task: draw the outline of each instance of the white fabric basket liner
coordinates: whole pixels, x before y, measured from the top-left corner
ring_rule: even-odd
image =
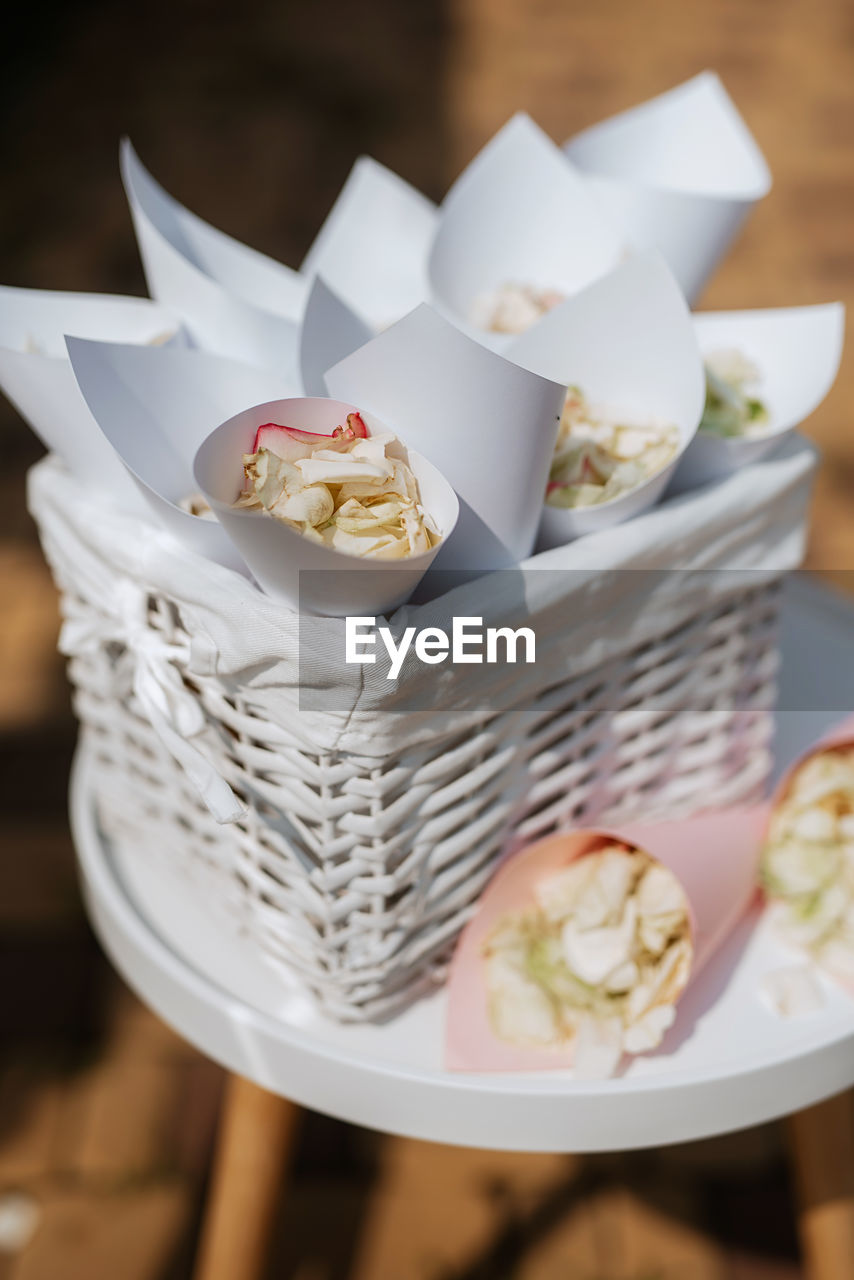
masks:
[[[291,978],[296,974],[331,1015],[344,1019],[387,1017],[436,980],[454,939],[509,844],[576,822],[678,814],[756,799],[767,779],[776,671],[776,583],[802,560],[814,452],[798,438],[722,483],[672,500],[625,525],[539,555],[515,572],[471,581],[437,603],[405,607],[395,618],[423,628],[441,611],[483,618],[484,626],[530,625],[537,630],[535,665],[405,666],[396,684],[377,666],[342,667],[334,704],[307,710],[306,664],[299,661],[300,620],[237,574],[180,548],[155,526],[111,508],[48,457],[30,472],[30,505],[63,598],[63,637],[83,731],[105,764],[97,807],[106,834],[146,856],[170,856],[198,875],[211,907],[250,934],[263,954]],[[313,619],[310,644],[341,653],[342,619]],[[238,819],[221,824],[200,799],[200,789],[218,816]]]

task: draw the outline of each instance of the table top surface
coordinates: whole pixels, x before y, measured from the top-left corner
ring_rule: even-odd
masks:
[[[593,1083],[573,1081],[570,1071],[482,1075],[446,1072],[441,1063],[445,993],[439,991],[384,1026],[339,1026],[320,1015],[296,986],[292,990],[243,939],[206,911],[199,882],[158,854],[145,862],[120,857],[99,834],[90,798],[93,761],[81,752],[72,781],[72,823],[89,913],[108,954],[136,993],[189,1040],[225,1066],[308,1107],[376,1129],[461,1145],[535,1151],[587,1151],[659,1146],[748,1126],[795,1110],[854,1084],[854,999],[823,978],[824,1008],[798,1019],[781,1019],[768,1009],[758,993],[762,974],[799,959],[773,937],[766,920],[757,915],[743,922],[681,1000],[676,1024],[656,1055],[634,1059],[617,1079]],[[787,586],[782,637],[783,659],[778,736],[780,767],[854,704],[854,674],[849,670],[854,628],[854,606],[805,578]]]

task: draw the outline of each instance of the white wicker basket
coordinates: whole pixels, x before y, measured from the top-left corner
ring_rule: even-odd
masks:
[[[168,856],[200,875],[211,911],[223,911],[283,973],[298,976],[327,1012],[341,1020],[387,1017],[438,979],[452,943],[507,845],[583,820],[612,821],[639,814],[672,815],[755,799],[768,777],[776,668],[775,623],[779,578],[800,562],[813,454],[798,442],[717,487],[666,504],[630,525],[537,557],[505,590],[502,578],[477,580],[449,597],[454,611],[504,623],[521,598],[537,631],[538,661],[533,667],[406,668],[396,686],[370,667],[344,674],[334,704],[305,709],[309,668],[299,666],[298,621],[238,576],[180,550],[155,529],[111,509],[88,494],[51,458],[31,473],[30,500],[62,597],[75,704],[89,748],[99,756],[98,816],[107,835],[137,857]],[[341,623],[323,619],[311,632],[322,643]],[[432,605],[408,611],[428,626]]]

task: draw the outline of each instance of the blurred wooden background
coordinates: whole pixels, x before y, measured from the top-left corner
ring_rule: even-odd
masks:
[[[479,146],[517,107],[529,110],[557,139],[711,66],[720,72],[769,159],[776,183],[707,293],[705,305],[724,308],[854,300],[854,7],[845,0],[705,0],[601,0],[597,5],[541,0],[342,0],[124,4],[48,2],[7,14],[0,80],[0,282],[44,288],[144,292],[117,169],[117,138],[126,131],[165,186],[213,224],[295,265],[359,151],[369,152],[436,197]],[[188,1272],[221,1075],[147,1013],[111,974],[89,935],[78,898],[65,816],[65,789],[74,733],[56,641],[55,598],[24,504],[24,473],[42,451],[6,403],[0,404],[0,578],[3,588],[0,675],[0,1280],[181,1280]],[[786,1171],[776,1126],[722,1140],[624,1157],[505,1157],[386,1139],[308,1116],[299,1146],[296,1184],[284,1204],[271,1280],[791,1280],[798,1274]],[[854,562],[854,438],[844,408],[854,397],[854,363],[847,358],[833,394],[806,427],[823,452],[809,562],[847,587]],[[40,1220],[29,1247],[17,1251],[2,1224],[15,1189],[36,1202]]]

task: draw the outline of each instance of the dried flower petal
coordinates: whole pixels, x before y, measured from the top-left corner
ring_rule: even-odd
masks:
[[[180,499],[177,505],[183,510],[196,517],[210,521],[217,520],[215,515],[203,494],[195,492]]]
[[[268,510],[278,518],[298,524],[305,523],[316,528],[331,518],[334,511],[334,503],[329,489],[323,484],[311,484],[296,493],[288,493],[286,489]]]
[[[725,437],[753,438],[765,434],[770,424],[768,411],[763,402],[749,391],[759,383],[761,375],[756,365],[736,349],[724,349],[707,354],[705,358],[706,384],[706,401],[699,429],[707,433]]]
[[[774,1011],[784,1017],[799,1017],[816,1011],[825,1005],[825,997],[814,970],[809,965],[798,965],[785,967],[766,973],[761,980],[761,991]]]
[[[575,1040],[573,1063],[573,1074],[576,1079],[592,1081],[606,1079],[613,1075],[623,1054],[624,1038],[622,1023],[619,1017],[596,1018],[585,1014],[580,1020]]]
[[[566,508],[588,507],[609,501],[634,489],[668,465],[678,453],[680,438],[678,428],[671,424],[653,422],[633,423],[621,420],[608,408],[591,406],[579,387],[570,387],[567,391],[554,458],[546,493],[546,502],[551,506]]]
[[[521,1044],[547,1045],[553,1042],[558,1030],[553,1002],[538,984],[524,973],[524,956],[515,956],[513,952],[495,951],[486,958],[489,988],[492,993],[500,992],[500,997],[492,997],[490,1004],[490,1017],[497,1034],[502,1038]]]
[[[429,551],[440,538],[437,529],[421,504],[417,481],[405,460],[387,452],[397,442],[392,434],[368,436],[360,414],[350,413],[347,426],[328,436],[296,431],[270,423],[260,427],[255,437],[256,451],[243,457],[246,488],[235,503],[236,507],[261,509],[309,538],[345,554],[382,559],[399,559]]]
[[[610,974],[630,963],[633,953],[637,919],[636,904],[630,900],[625,902],[622,918],[616,925],[587,928],[580,926],[576,918],[571,918],[564,924],[561,935],[566,961],[572,971],[584,982],[594,984],[605,982]]]
[[[506,283],[493,291],[477,295],[471,309],[471,320],[476,327],[496,333],[509,334],[520,334],[528,329],[550,310],[566,299],[565,295],[554,289],[539,289],[531,285],[515,283]]]

